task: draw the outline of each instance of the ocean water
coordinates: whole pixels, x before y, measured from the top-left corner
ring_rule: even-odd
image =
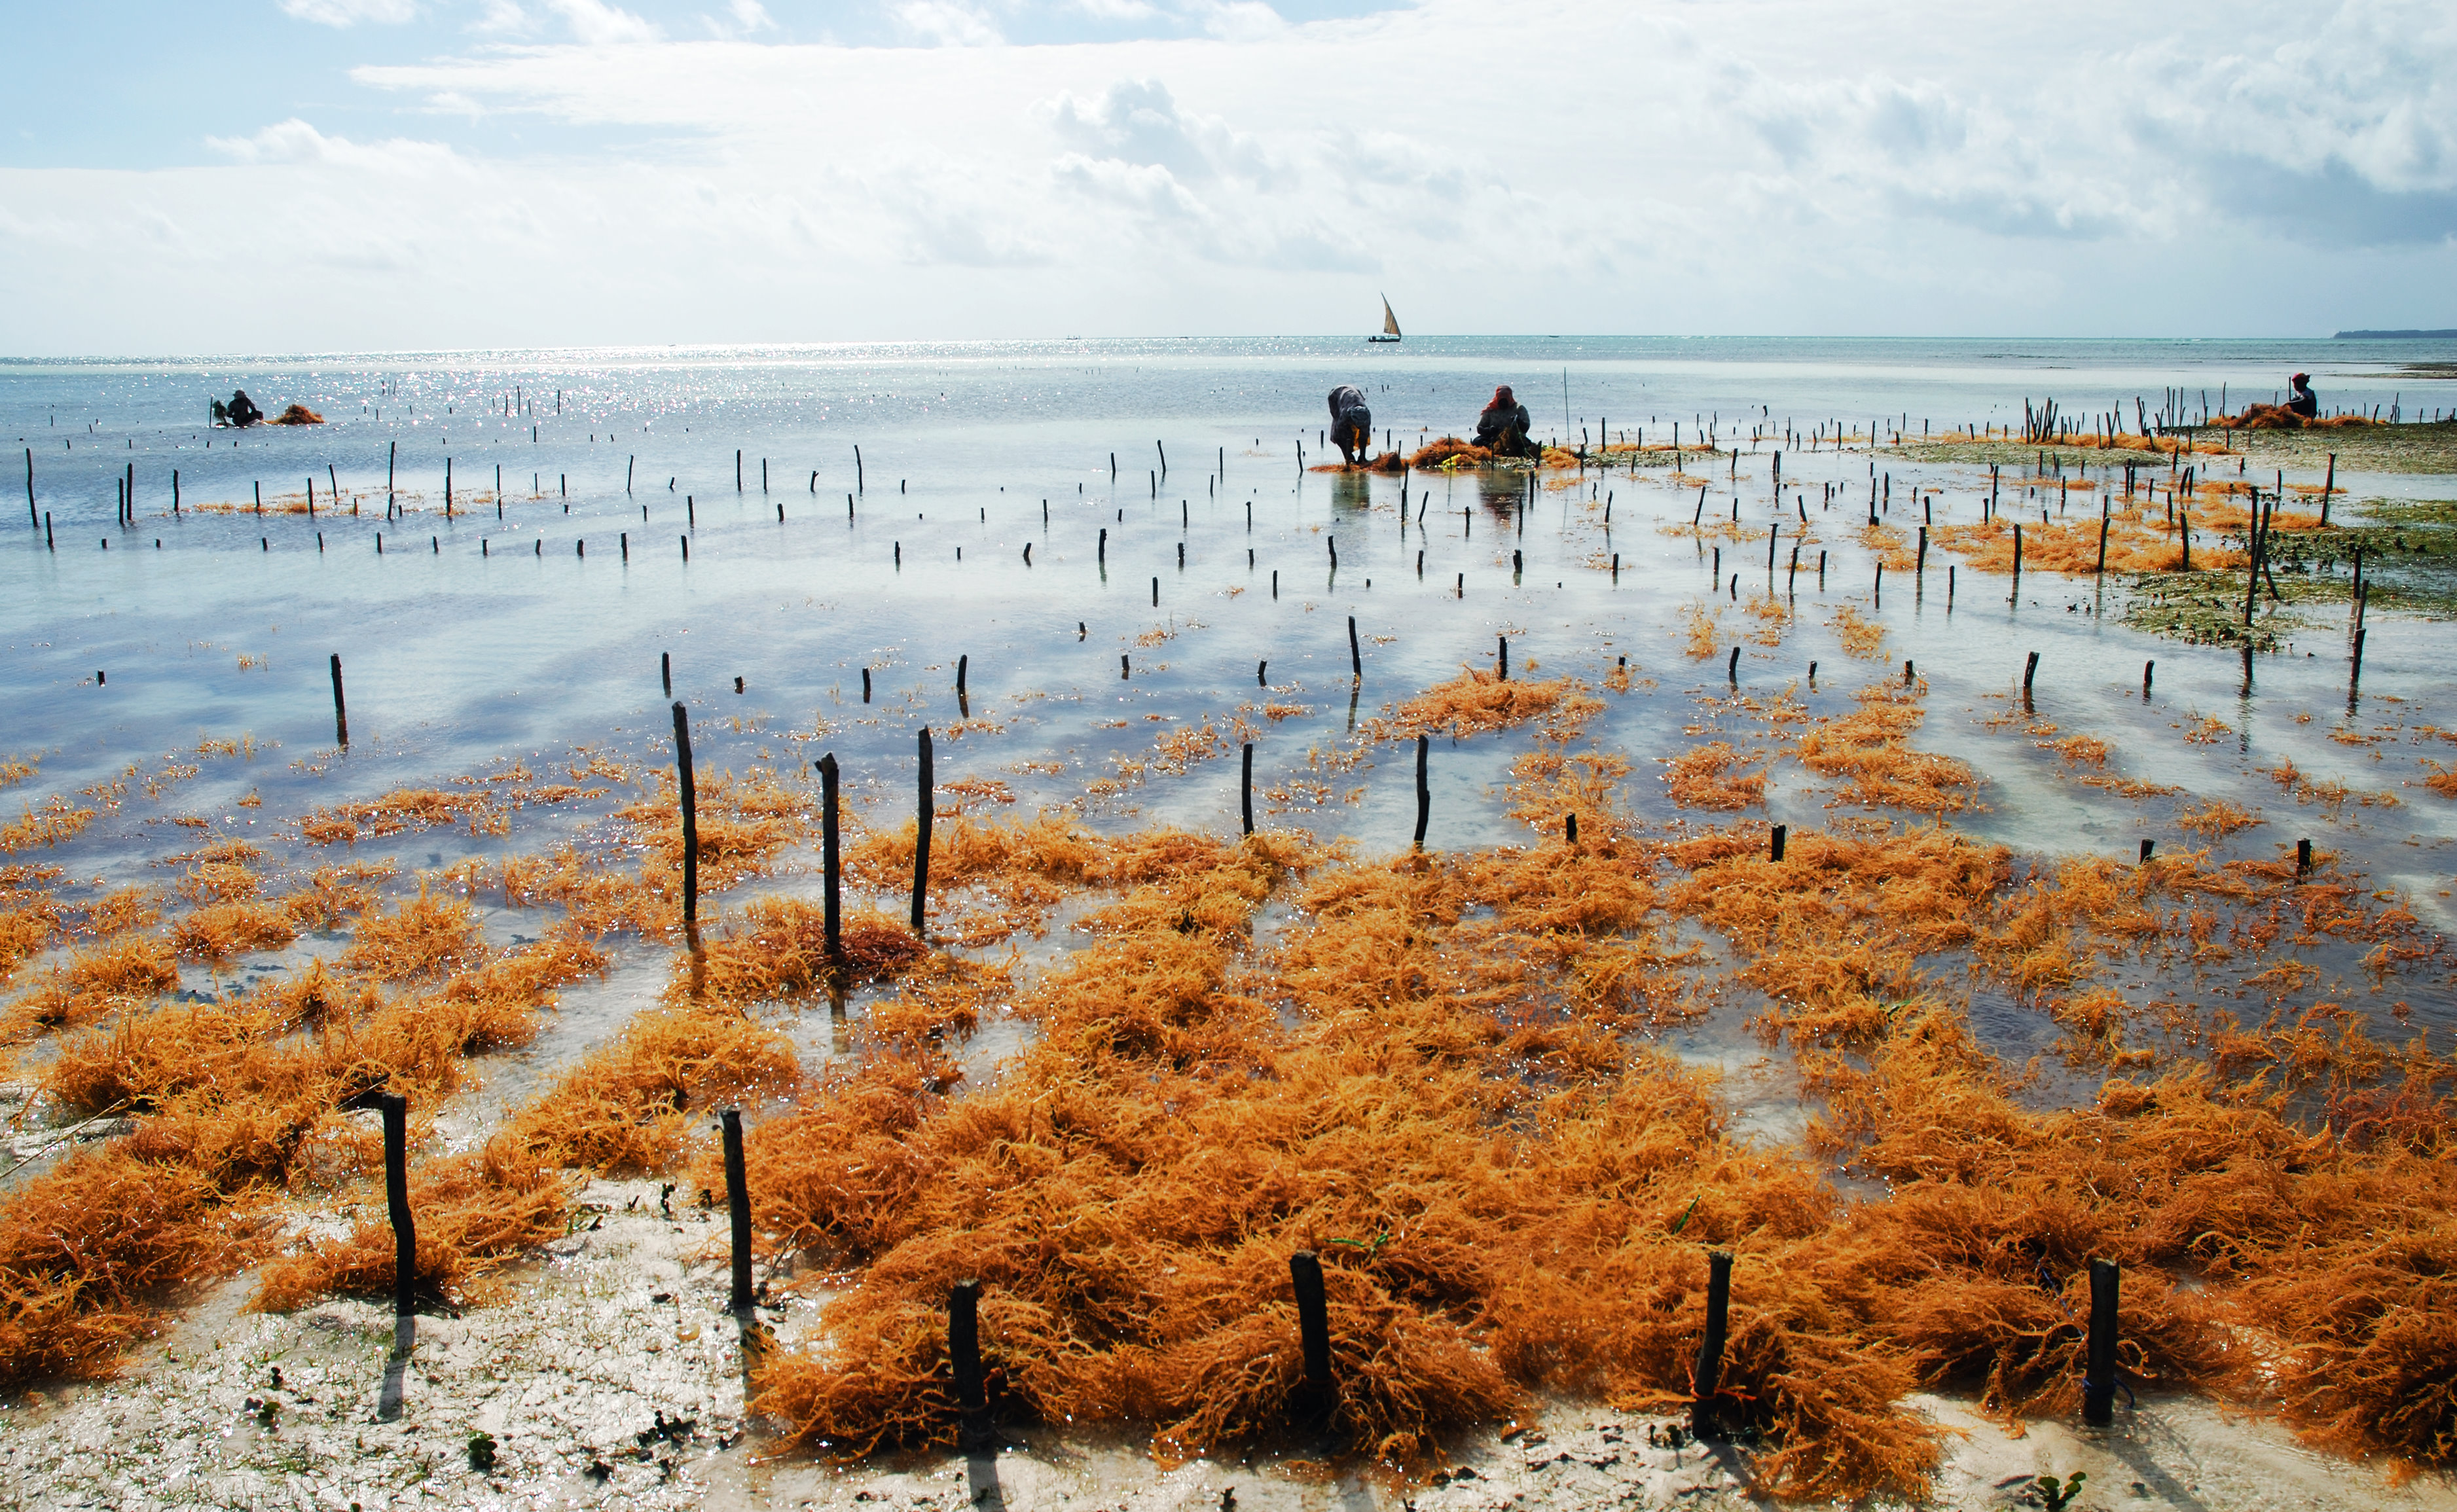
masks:
[[[1731,684],[1681,650],[1690,606],[1721,604],[1732,632],[1750,591],[1788,593],[1798,617],[1780,645],[1741,644],[1738,688],[1835,713],[1910,658],[1931,687],[1919,745],[1969,760],[1987,779],[1982,809],[1955,822],[2033,860],[2192,843],[2173,823],[2181,799],[2125,801],[2065,780],[2057,757],[2007,724],[2027,655],[2041,657],[2028,724],[2110,739],[2116,770],[2260,807],[2271,822],[2218,844],[2220,853],[2273,855],[2307,835],[2446,931],[2457,806],[2418,786],[2421,756],[2457,757],[2419,728],[2453,725],[2450,626],[2375,613],[2357,696],[2339,635],[2259,658],[2150,639],[2116,623],[2119,587],[2031,573],[2011,599],[2004,579],[1875,582],[1848,531],[1871,486],[1940,487],[1939,521],[1976,519],[1987,471],[1830,446],[1785,453],[1780,514],[1759,427],[2003,425],[2052,396],[2065,413],[2267,399],[2303,369],[2330,405],[2457,408],[2457,382],[2409,366],[2457,356],[2449,343],[1413,338],[1396,348],[1346,339],[1074,341],[834,348],[499,352],[334,358],[0,362],[0,424],[31,471],[31,508],[0,516],[0,633],[10,718],[0,756],[39,757],[40,772],[0,804],[99,786],[212,738],[252,743],[155,798],[133,787],[53,859],[94,889],[164,880],[157,863],[205,825],[308,863],[287,821],[316,807],[597,748],[661,763],[671,726],[659,659],[669,656],[704,771],[839,756],[853,799],[891,821],[910,810],[916,730],[981,720],[939,747],[939,777],[1006,783],[1017,813],[1062,807],[1099,826],[1236,827],[1237,752],[1098,792],[1165,730],[1214,723],[1266,701],[1304,706],[1257,742],[1256,784],[1290,791],[1384,706],[1497,653],[1598,681],[1626,657],[1639,689],[1613,701],[1591,733],[1633,762],[1632,807],[1670,822],[1657,765]],[[1807,501],[1824,582],[1662,533],[1698,501],[1652,471],[1590,474],[1520,510],[1518,479],[1461,472],[1394,477],[1318,473],[1328,388],[1356,382],[1397,445],[1466,430],[1496,383],[1513,383],[1545,434],[1744,441],[1714,472],[1706,505],[1762,527]],[[1412,753],[1385,746],[1267,819],[1400,849],[1414,824]],[[1433,847],[1525,841],[1499,791],[1523,738],[1485,738],[1435,749]],[[361,847],[415,870],[547,845],[604,817],[526,810],[508,837],[438,829]],[[651,991],[641,970],[566,995],[573,1035],[596,1034]],[[238,387],[270,413],[303,402],[326,424],[215,431],[207,402]],[[2266,775],[2280,761],[2398,804],[2300,805]],[[1847,603],[1886,626],[1885,662],[1850,660],[1826,623]],[[1827,795],[1794,777],[1777,781],[1766,817],[1805,828],[1827,822]],[[2341,473],[2349,497],[2449,497],[2457,480]],[[1992,1034],[2011,1053],[2041,1049],[2054,1026],[2009,1011]],[[335,748],[328,657],[345,665],[351,746]],[[2413,1001],[2423,1023],[2457,1026],[2457,1004]],[[1352,679],[1348,618],[1355,617],[1364,675]],[[1742,1060],[1733,1037],[1698,1052]]]

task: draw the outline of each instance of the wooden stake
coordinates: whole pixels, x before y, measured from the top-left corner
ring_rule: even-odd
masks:
[[[693,768],[687,707],[678,700],[671,706],[676,753],[683,849],[683,911],[686,930],[695,934],[698,852]]]
[[[1692,1435],[1703,1441],[1720,1438],[1714,1409],[1728,1330],[1728,1309],[1732,1256],[1724,1252],[1711,1252],[1708,1257],[1709,1269],[1705,1328],[1693,1369]]]
[[[1253,833],[1252,785],[1253,745],[1249,742],[1243,744],[1242,762],[1241,813],[1243,833],[1249,836]]]
[[[934,794],[935,783],[933,745],[928,727],[922,727],[919,737],[919,780],[915,869],[911,905],[911,927],[917,936],[923,936],[928,873],[929,848],[934,813]]]
[[[730,1311],[746,1320],[754,1304],[752,1216],[746,1172],[740,1111],[727,1108],[720,1114],[731,1236],[731,1268]]]
[[[349,740],[344,696],[342,667],[337,652],[330,657],[330,671],[336,720],[337,744],[346,749]]]
[[[1414,849],[1422,851],[1429,824],[1431,799],[1428,776],[1429,736],[1420,733],[1417,743],[1415,768],[1415,782],[1417,811],[1413,842]]]
[[[2113,1422],[2113,1406],[2117,1384],[2118,1299],[2119,1269],[2115,1261],[2094,1257],[2089,1263],[2091,1297],[2082,1413],[2085,1425],[2107,1427]]]
[[[816,763],[822,781],[822,826],[824,930],[827,954],[832,964],[842,960],[840,898],[839,769],[832,751]]]
[[[1317,1255],[1312,1250],[1301,1250],[1291,1255],[1290,1264],[1299,1321],[1303,1379],[1294,1402],[1300,1421],[1315,1427],[1328,1423],[1335,1404],[1335,1387],[1332,1381],[1327,1311],[1322,1272]]]
[[[416,1242],[414,1217],[409,1203],[406,1172],[406,1097],[398,1093],[381,1093],[376,1095],[383,1125],[384,1163],[388,1215],[395,1238],[395,1297],[397,1318],[410,1318],[416,1312]]]
[[[950,1287],[948,1306],[948,1350],[953,1383],[960,1419],[960,1448],[973,1452],[989,1446],[990,1433],[979,1338],[978,1306],[981,1282],[973,1277],[956,1281]]]

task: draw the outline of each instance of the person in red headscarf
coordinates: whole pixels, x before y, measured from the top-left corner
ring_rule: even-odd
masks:
[[[2309,386],[2309,374],[2298,373],[2291,376],[2289,396],[2285,406],[2288,411],[2306,419],[2317,419],[2319,407],[2317,396]]]
[[[1474,438],[1475,443],[1501,456],[1525,456],[1533,453],[1527,435],[1532,419],[1525,406],[1517,401],[1510,385],[1497,387],[1492,399],[1480,414]]]

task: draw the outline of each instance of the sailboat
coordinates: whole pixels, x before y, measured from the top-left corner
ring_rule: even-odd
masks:
[[[1369,341],[1378,343],[1387,342],[1395,343],[1402,340],[1402,333],[1389,303],[1387,296],[1382,296],[1385,318],[1383,334],[1369,337]]]

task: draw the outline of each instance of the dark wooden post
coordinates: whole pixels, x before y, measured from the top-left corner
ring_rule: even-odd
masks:
[[[822,842],[824,883],[824,918],[826,951],[831,962],[841,961],[839,801],[839,769],[833,752],[824,755],[816,765],[822,783]]]
[[[335,709],[337,743],[345,749],[349,743],[344,697],[342,665],[337,652],[330,657],[330,673]]]
[[[1320,1425],[1330,1419],[1335,1400],[1328,1330],[1327,1308],[1322,1270],[1315,1251],[1302,1250],[1291,1255],[1290,1264],[1298,1315],[1304,1378],[1296,1405],[1300,1420]]]
[[[383,1093],[376,1097],[383,1124],[385,1179],[388,1212],[396,1242],[396,1317],[412,1317],[416,1310],[416,1244],[414,1219],[410,1207],[406,1176],[406,1097],[399,1093]]]
[[[1351,647],[1352,679],[1361,682],[1361,653],[1355,618],[1352,614],[1347,617],[1348,635]]]
[[[1719,1437],[1713,1404],[1719,1386],[1724,1353],[1727,1338],[1728,1310],[1732,1256],[1724,1252],[1711,1252],[1708,1257],[1709,1270],[1706,1323],[1693,1371],[1693,1399],[1690,1428],[1694,1436],[1703,1440]]]
[[[1251,742],[1243,744],[1241,805],[1243,833],[1249,836],[1253,833],[1252,771],[1254,747]]]
[[[1415,759],[1416,820],[1414,834],[1414,848],[1420,852],[1423,848],[1430,819],[1430,791],[1428,779],[1429,735],[1419,734]]]
[[[753,1306],[752,1247],[753,1241],[750,1195],[748,1191],[740,1111],[729,1108],[721,1113],[723,1148],[731,1233],[731,1273],[730,1310],[738,1316],[746,1314]]]
[[[695,808],[695,788],[687,708],[679,700],[671,705],[676,752],[683,854],[683,912],[687,930],[695,930],[698,851]]]
[[[1772,827],[1770,846],[1770,861],[1778,863],[1784,861],[1787,837],[1787,826],[1779,824]]]
[[[1498,680],[1506,682],[1509,677],[1509,654],[1507,637],[1499,637],[1498,641],[1497,661]]]
[[[917,936],[923,933],[930,843],[933,818],[934,759],[932,741],[928,727],[923,727],[919,735],[919,783],[915,868],[911,905],[911,927]]]
[[[960,1445],[969,1451],[984,1447],[988,1438],[987,1408],[979,1337],[978,1305],[981,1282],[968,1277],[952,1283],[948,1300],[948,1351],[960,1420]]]
[[[2087,1367],[2083,1387],[2083,1420],[2087,1425],[2102,1427],[2112,1424],[2114,1400],[2116,1387],[2116,1347],[2118,1332],[2119,1268],[2115,1261],[2095,1258],[2090,1261],[2091,1306],[2088,1330]]]

